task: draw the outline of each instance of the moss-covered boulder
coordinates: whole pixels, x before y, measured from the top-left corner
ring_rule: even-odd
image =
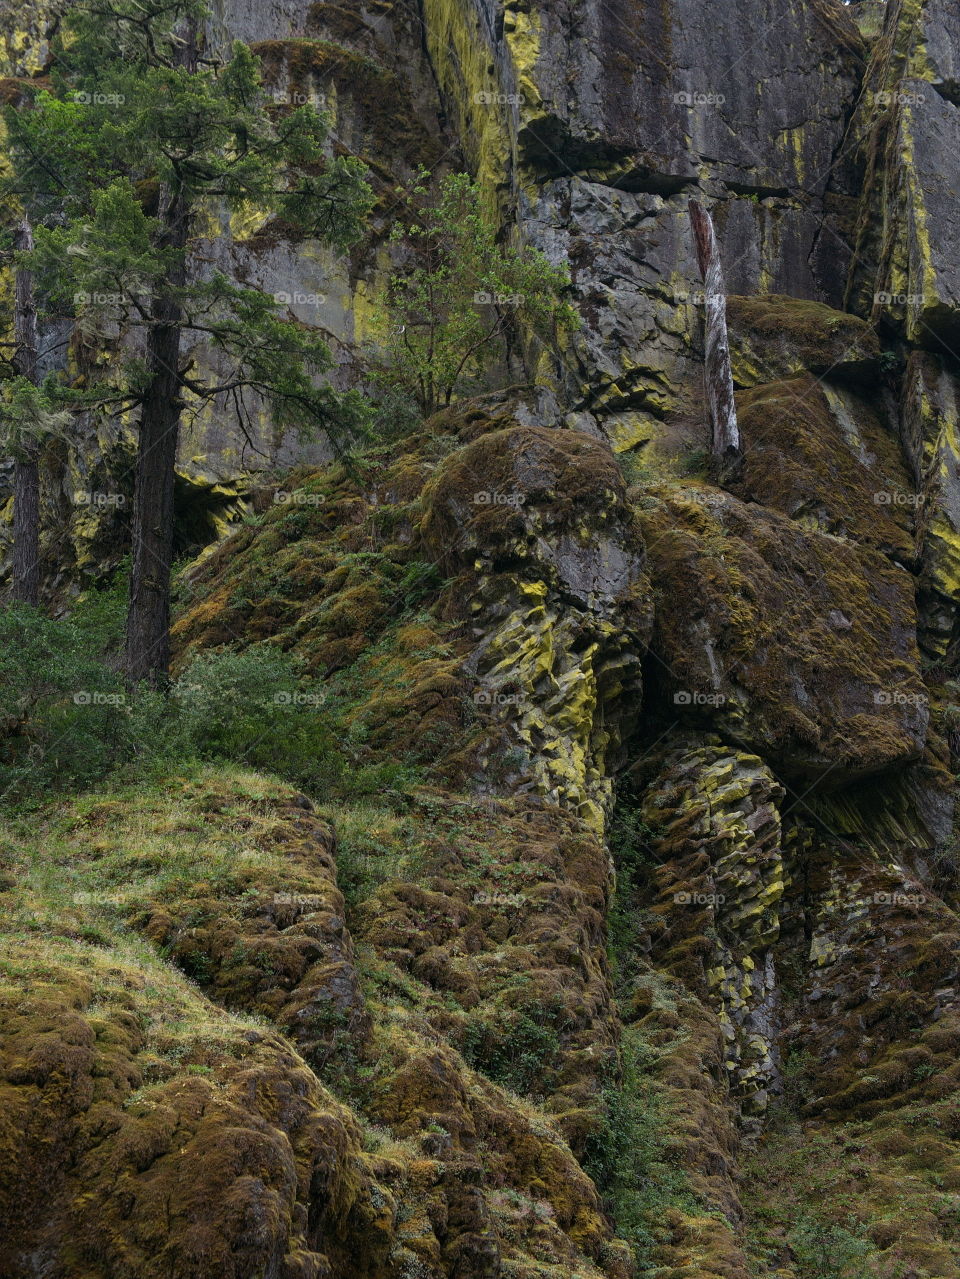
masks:
[[[516,425],[488,432],[450,456],[425,490],[422,532],[428,551],[456,578],[456,590],[469,600],[478,642],[466,665],[477,677],[477,697],[495,710],[509,745],[523,751],[538,790],[592,821],[598,830],[611,793],[607,764],[616,748],[625,707],[640,696],[640,660],[649,630],[649,588],[643,569],[642,542],[611,447],[580,432]]]
[[[322,1088],[301,1059],[269,1028],[234,1020],[203,999],[190,985],[133,946],[99,946],[68,936],[41,936],[7,930],[0,952],[0,1205],[0,1269],[12,1279],[34,1275],[40,1256],[45,1274],[61,1279],[83,1274],[95,1279],[196,1279],[213,1273],[237,1279],[259,1272],[305,1276],[384,1274],[392,1223],[392,1204],[369,1176],[355,1119]]]
[[[232,1249],[235,1279],[257,1271],[264,1249],[295,1275],[391,1277],[419,1266],[482,1279],[508,1262],[519,1279],[538,1279],[541,1260],[589,1279],[627,1279],[626,1245],[616,1240],[596,1187],[577,1159],[601,1121],[601,1087],[617,1070],[618,1050],[603,923],[610,890],[609,859],[595,832],[543,801],[498,802],[423,789],[397,805],[334,805],[314,815],[303,798],[275,781],[235,769],[204,768],[142,788],[124,787],[38,815],[45,856],[59,871],[52,881],[34,855],[33,829],[0,825],[0,974],[0,1060],[9,1047],[18,1085],[47,1070],[49,1092],[12,1092],[0,1123],[0,1212],[22,1192],[23,1177],[44,1179],[32,1162],[24,1175],[11,1152],[49,1123],[36,1158],[50,1162],[52,1186],[79,1162],[87,1182],[75,1203],[90,1240],[106,1221],[116,1236],[90,1273],[132,1275],[151,1246],[174,1279],[198,1279]],[[52,1258],[73,1258],[69,1216],[56,1193],[11,1214],[10,1275],[27,1277],[20,1253],[41,1237]],[[103,1096],[133,1117],[122,1123],[98,1103]],[[102,1176],[93,1176],[88,1149],[109,1159]],[[147,1221],[163,1194],[172,1206],[170,1216]],[[135,1211],[121,1229],[113,1197]]]
[[[714,726],[729,739],[759,754],[785,776],[829,787],[916,759],[922,750],[928,717],[927,700],[920,676],[912,582],[908,575],[875,551],[805,529],[781,515],[702,487],[654,486],[639,505],[648,551],[648,570],[656,588],[654,643],[657,682],[663,688],[671,715]]]
[[[881,421],[871,405],[863,396],[805,375],[740,392],[736,403],[744,450],[743,466],[730,487],[739,497],[771,507],[812,528],[872,546],[910,567],[914,558],[913,524],[918,501],[896,437]]]
[[[859,317],[835,310],[819,302],[781,295],[740,296],[732,295],[726,300],[731,360],[735,386],[746,387],[793,378],[807,372],[837,380],[862,380],[874,376],[878,369],[880,349],[878,338],[870,325]]]

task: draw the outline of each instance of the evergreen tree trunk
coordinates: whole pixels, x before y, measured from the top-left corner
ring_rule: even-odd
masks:
[[[133,511],[131,580],[127,621],[125,667],[129,682],[147,681],[152,686],[162,685],[168,677],[170,657],[170,586],[173,551],[175,469],[182,402],[179,365],[182,330],[180,305],[169,292],[154,300],[149,333],[147,360],[150,376],[141,411]],[[188,234],[188,208],[180,195],[169,200],[165,246],[183,250]],[[185,268],[181,265],[172,273],[168,283],[174,288],[185,283]]]
[[[742,454],[741,440],[736,416],[726,317],[726,296],[718,246],[710,213],[697,201],[691,200],[689,204],[699,266],[704,283],[705,311],[705,386],[711,421],[711,452],[718,467],[727,472],[738,465]]]
[[[182,187],[168,192],[160,247],[178,250],[178,263],[167,278],[168,290],[154,298],[148,340],[147,363],[150,376],[141,411],[133,508],[131,580],[126,634],[125,669],[129,683],[145,682],[158,688],[168,681],[170,658],[170,589],[173,552],[175,471],[182,404],[180,362],[183,311],[174,294],[186,281],[185,248],[188,240],[191,209]],[[188,22],[179,63],[190,72],[196,68],[200,39],[198,24]]]
[[[14,495],[12,593],[15,599],[36,607],[39,603],[40,587],[40,517],[39,443],[34,440],[24,440],[14,464]],[[37,319],[32,273],[20,267],[16,273],[14,331],[16,350],[13,363],[16,372],[35,384],[38,376],[37,364],[38,356]],[[16,249],[26,252],[33,249],[32,229],[28,218],[25,214],[16,236]]]
[[[39,543],[40,499],[39,466],[35,447],[31,447],[29,455],[15,460],[13,483],[14,507],[12,573],[12,594],[14,599],[35,607],[39,605],[40,587]]]

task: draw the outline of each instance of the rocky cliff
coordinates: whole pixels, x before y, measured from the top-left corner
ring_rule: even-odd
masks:
[[[420,782],[369,806],[319,808],[276,782],[230,770],[169,781],[150,796],[79,802],[50,819],[43,836],[80,891],[63,906],[54,885],[30,875],[30,841],[13,829],[0,849],[9,908],[0,973],[0,1273],[56,1279],[280,1279],[624,1279],[633,1272],[669,1279],[945,1279],[960,1275],[960,859],[953,821],[960,709],[960,197],[960,11],[953,0],[714,0],[435,0],[330,4],[220,2],[210,38],[249,40],[278,94],[317,96],[334,115],[336,144],[370,163],[379,198],[370,235],[347,261],[327,260],[270,224],[210,228],[210,253],[336,336],[344,380],[361,366],[372,300],[390,277],[390,219],[419,166],[471,169],[505,230],[569,266],[583,325],[556,360],[528,353],[502,372],[511,389],[452,406],[351,472],[275,437],[263,416],[254,463],[230,418],[197,423],[181,458],[184,545],[212,541],[246,501],[255,515],[185,573],[176,632],[181,664],[200,650],[267,640],[306,659],[374,760],[415,767]],[[712,207],[724,262],[743,467],[721,488],[707,468],[700,283],[686,204],[695,195]],[[48,12],[33,4],[1,13],[0,34],[11,77],[41,73]],[[122,437],[48,461],[46,501],[59,504],[124,449]],[[74,519],[71,572],[115,556],[119,544],[101,520]],[[316,500],[279,505],[261,471],[297,461],[284,485]],[[83,867],[95,867],[114,899],[83,901]]]

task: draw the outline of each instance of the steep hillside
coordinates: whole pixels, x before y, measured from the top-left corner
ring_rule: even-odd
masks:
[[[484,392],[402,429],[398,419],[349,462],[277,437],[261,404],[251,453],[231,412],[196,420],[181,449],[175,659],[180,700],[210,654],[288,655],[303,681],[276,705],[304,702],[310,768],[292,776],[267,702],[262,734],[278,751],[135,766],[71,794],[2,806],[0,859],[0,1277],[34,1279],[945,1279],[960,1276],[960,853],[954,819],[960,719],[960,282],[957,278],[960,18],[951,0],[604,1],[445,0],[264,6],[222,0],[209,37],[251,41],[276,92],[320,96],[334,114],[336,146],[370,163],[378,199],[366,240],[340,261],[275,224],[210,228],[208,251],[234,275],[287,295],[297,317],[336,336],[342,384],[359,376],[393,258],[388,235],[420,166],[471,170],[508,241],[532,243],[569,268],[582,325],[553,356],[518,345]],[[51,600],[58,606],[117,566],[126,551],[123,510],[70,509],[76,488],[129,489],[129,437],[117,429],[43,458]],[[703,294],[687,208],[692,196],[711,205],[723,257],[742,464],[724,475],[710,464],[703,386]],[[7,91],[44,72],[47,10],[0,8]],[[0,723],[2,768],[29,734],[16,707]]]

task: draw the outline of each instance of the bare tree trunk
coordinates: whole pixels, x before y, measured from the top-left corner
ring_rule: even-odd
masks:
[[[689,205],[699,267],[704,284],[705,306],[705,386],[711,421],[711,453],[721,472],[727,472],[737,465],[742,455],[741,439],[736,416],[726,317],[726,295],[719,253],[711,215],[698,201],[690,200]]]
[[[12,573],[12,594],[15,599],[36,607],[39,603],[40,587],[40,516],[39,441],[26,439],[22,442],[14,463],[14,505]],[[20,267],[16,272],[14,330],[16,350],[13,362],[15,371],[36,385],[38,353],[37,316],[32,272]],[[16,250],[27,252],[33,249],[33,237],[29,217],[25,213],[16,236]]]

